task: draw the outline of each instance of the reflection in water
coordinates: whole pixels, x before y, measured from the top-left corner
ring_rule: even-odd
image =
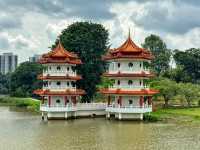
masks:
[[[8,107],[0,107],[0,150],[53,150],[57,149],[62,150],[162,150],[186,150],[190,149],[195,150],[200,149],[200,134],[200,127],[196,126],[189,126],[172,124],[148,123],[125,121],[121,122],[117,121],[108,121],[103,118],[99,119],[82,119],[63,121],[56,121],[42,122],[40,117],[27,112],[20,112],[10,111]]]

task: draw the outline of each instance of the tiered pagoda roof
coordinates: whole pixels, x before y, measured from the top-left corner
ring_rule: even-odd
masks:
[[[153,56],[150,51],[147,50],[143,48],[138,47],[133,41],[130,36],[130,33],[127,39],[120,47],[112,49],[111,48],[105,56],[103,56],[104,61],[105,60],[109,60],[123,58],[127,58],[144,59],[149,60],[153,59]]]
[[[58,95],[62,96],[67,95],[80,95],[80,96],[85,94],[85,91],[81,89],[77,89],[73,91],[73,90],[58,91],[53,91],[49,90],[37,89],[39,90],[35,90],[34,93],[35,94],[42,96],[51,95]]]
[[[120,95],[153,95],[158,93],[160,91],[156,90],[150,90],[146,89],[136,90],[132,90],[118,89],[100,89],[100,92],[103,94],[107,94],[107,95],[111,94]]]
[[[78,64],[82,64],[81,60],[79,59],[77,55],[73,53],[66,50],[65,50],[60,41],[59,42],[55,48],[49,52],[45,54],[43,54],[41,60],[40,58],[39,63],[43,64],[52,63],[61,63]]]

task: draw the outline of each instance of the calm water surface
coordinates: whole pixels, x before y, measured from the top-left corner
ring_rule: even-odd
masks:
[[[82,119],[66,121],[54,121],[42,122],[40,116],[25,112],[18,112],[8,107],[0,107],[0,150],[200,150],[200,125],[169,124],[155,123],[129,122],[110,121],[103,119]]]

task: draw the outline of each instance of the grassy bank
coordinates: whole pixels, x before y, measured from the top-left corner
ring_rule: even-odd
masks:
[[[23,98],[11,97],[5,96],[7,97],[1,97],[0,100],[0,106],[13,106],[27,108],[27,110],[35,112],[39,112],[40,101],[36,99],[30,98]]]
[[[161,108],[157,110],[156,111],[151,113],[149,117],[147,113],[146,116],[146,118],[153,121],[159,121],[174,122],[181,123],[200,122],[200,108],[173,108],[161,109]]]

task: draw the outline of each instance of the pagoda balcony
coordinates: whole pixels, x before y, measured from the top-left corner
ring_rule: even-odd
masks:
[[[72,91],[76,91],[76,87],[68,87],[60,86],[56,86],[54,87],[43,87],[43,90],[58,91],[64,91],[68,90]]]
[[[119,89],[132,90],[139,90],[144,89],[148,90],[151,88],[147,85],[143,86],[125,86],[119,85],[121,86],[109,86],[109,90],[115,90]]]
[[[111,105],[106,107],[106,111],[112,113],[143,113],[152,112],[152,105],[145,105],[141,107],[142,106],[113,106]]]
[[[49,76],[47,75],[52,76],[77,76],[77,73],[72,71],[64,71],[60,70],[62,71],[43,71],[43,76]]]
[[[40,106],[40,110],[46,112],[67,112],[80,111],[84,111],[99,110],[105,110],[106,108],[106,104],[104,103],[76,103],[78,104],[73,105],[75,104],[71,105],[73,104],[61,105],[53,105],[49,106],[48,104],[43,104]]]
[[[133,74],[145,74],[143,73],[147,74],[151,74],[150,70],[148,69],[141,69],[137,70],[133,69],[123,68],[123,69],[109,70],[109,73],[112,74],[122,73]]]

